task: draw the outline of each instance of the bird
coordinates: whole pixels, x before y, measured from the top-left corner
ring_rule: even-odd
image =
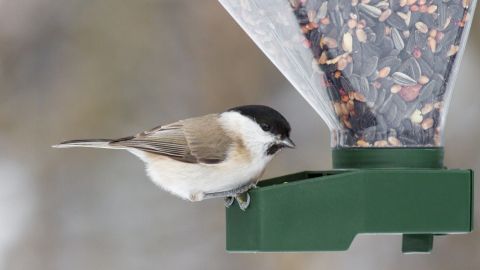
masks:
[[[116,139],[96,139],[74,140],[65,141],[51,147],[58,148],[71,148],[78,147],[116,149],[126,150],[138,157],[145,163],[147,174],[155,184],[170,193],[185,200],[195,202],[213,198],[224,198],[226,207],[231,206],[236,200],[241,210],[245,211],[250,203],[249,190],[255,187],[265,170],[269,162],[284,148],[295,148],[295,143],[290,139],[291,126],[284,116],[273,108],[263,105],[244,105],[228,109],[223,112],[185,119],[170,124],[162,125],[135,135]]]

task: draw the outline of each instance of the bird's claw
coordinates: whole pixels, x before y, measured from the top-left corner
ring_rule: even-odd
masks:
[[[235,199],[236,198],[232,196],[228,196],[224,198],[224,204],[226,208],[228,208],[234,203]]]
[[[250,196],[248,192],[243,192],[245,193],[238,194],[235,198],[237,201],[241,210],[244,211],[247,209],[250,203]]]

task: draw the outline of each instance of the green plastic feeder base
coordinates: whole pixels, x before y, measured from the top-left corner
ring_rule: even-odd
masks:
[[[473,186],[473,172],[469,170],[446,169],[440,168],[443,160],[443,149],[439,148],[424,149],[334,149],[334,162],[337,166],[337,170],[317,172],[304,172],[280,177],[260,182],[257,188],[250,191],[251,203],[247,210],[242,212],[237,205],[227,208],[227,250],[235,252],[332,251],[347,250],[357,234],[404,234],[402,252],[430,252],[433,244],[433,235],[467,233],[472,230]],[[383,160],[390,158],[392,166],[388,168],[384,165],[375,170],[371,162],[378,162],[378,156],[371,156],[373,151],[378,151]],[[353,168],[355,164],[354,160],[363,157],[359,164],[367,169]]]

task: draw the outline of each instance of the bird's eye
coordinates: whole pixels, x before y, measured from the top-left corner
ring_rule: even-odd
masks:
[[[260,125],[263,131],[269,131],[270,129],[270,125],[265,123],[263,123]]]

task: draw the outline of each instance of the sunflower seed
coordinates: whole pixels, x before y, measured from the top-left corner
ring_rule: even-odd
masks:
[[[443,42],[448,44],[453,43],[457,36],[457,31],[454,29],[451,30],[443,32],[444,35],[442,39],[442,43]]]
[[[364,76],[368,76],[372,75],[375,71],[377,67],[378,61],[378,57],[374,56],[373,57],[369,57],[366,59],[364,61],[362,68],[362,75]]]
[[[316,11],[314,10],[308,10],[308,11],[307,15],[310,22],[314,22],[316,17]]]
[[[365,4],[362,3],[358,5],[359,9],[367,15],[371,16],[372,17],[377,18],[381,15],[382,11],[379,8]]]
[[[390,5],[389,4],[389,3],[385,1],[382,1],[378,2],[376,5],[375,3],[375,7],[380,8],[378,9],[384,10],[388,9]]]
[[[360,85],[359,80],[360,82],[360,77],[357,75],[353,75],[349,77],[350,81],[350,84],[351,82],[353,88],[357,90],[360,90]]]
[[[375,104],[373,108],[376,109],[377,109],[381,106],[382,106],[384,102],[387,95],[387,92],[382,89],[383,90],[378,91],[377,96],[375,100]]]
[[[358,74],[360,74],[362,69],[362,55],[354,50],[353,55],[352,53],[353,73]]]
[[[424,101],[430,98],[432,94],[437,86],[437,84],[435,80],[433,80],[426,84],[421,91],[421,93],[419,97],[419,100]]]
[[[367,103],[368,107],[372,108],[373,106],[374,108],[374,104],[377,99],[379,92],[377,90],[373,89],[374,90],[370,90],[367,96],[367,99],[369,103]]]
[[[330,19],[335,26],[339,27],[343,26],[344,22],[343,18],[339,12],[337,11],[330,11],[328,12]]]
[[[398,138],[400,141],[402,145],[410,146],[414,146],[418,144],[417,140],[414,139],[409,137],[403,136],[399,136]]]
[[[393,43],[396,49],[401,50],[403,50],[404,46],[404,42],[400,34],[396,28],[393,28],[392,31],[392,37]]]
[[[405,49],[406,52],[410,54],[413,53],[414,47],[415,49],[415,37],[414,35],[410,35],[410,36],[407,42]]]
[[[378,112],[381,114],[385,114],[390,108],[393,101],[393,99],[392,101],[394,95],[389,95],[384,101],[382,105],[379,109]]]
[[[412,57],[407,60],[409,64],[411,72],[409,73],[411,74],[413,79],[417,81],[420,79],[421,73],[421,68],[419,64],[415,58],[413,57]]]
[[[368,57],[372,57],[377,56],[377,57],[381,54],[378,52],[378,48],[373,45],[374,44],[366,43],[361,43],[362,50],[363,56],[363,57],[367,58]]]
[[[424,13],[421,17],[420,20],[425,24],[428,26],[434,26],[435,24],[435,19],[433,15],[428,13]]]
[[[386,119],[388,123],[393,123],[397,115],[397,105],[396,107],[393,103],[392,105],[389,109],[385,115],[385,119]]]
[[[375,44],[381,44],[381,43],[385,36],[385,24],[383,23],[377,23],[372,29],[374,32],[376,36],[376,39]]]
[[[362,133],[364,139],[370,142],[375,140],[376,132],[376,128],[375,126],[371,126],[371,127],[365,129]]]
[[[375,32],[370,28],[365,28],[364,31],[366,34],[368,41],[373,44],[376,43],[377,37]]]
[[[462,19],[464,15],[464,8],[460,5],[456,4],[452,4],[448,6],[447,12],[449,16],[451,16],[452,19],[457,20],[457,21]]]
[[[347,92],[354,92],[354,88],[349,80],[348,81],[345,77],[341,76],[343,77],[340,77],[340,82],[343,89]]]
[[[351,77],[353,73],[353,64],[350,63],[348,64],[347,65],[343,71],[344,75],[347,77]]]
[[[446,27],[448,19],[448,16],[447,11],[448,13],[447,7],[448,9],[447,5],[442,2],[440,2],[438,8],[438,15],[437,26],[439,29],[443,29]]]
[[[416,47],[420,49],[422,49],[426,48],[427,38],[427,34],[421,32],[417,30],[417,31],[414,32],[415,46]]]
[[[327,7],[328,1],[326,1],[322,3],[319,9],[318,14],[319,15],[317,15],[319,19],[322,19],[326,17],[327,13]]]
[[[377,115],[377,132],[387,132],[388,128],[386,121],[385,123],[385,118],[381,115]]]
[[[374,81],[372,82],[376,83],[375,80],[379,79],[379,73],[376,69],[372,74],[367,77],[367,79],[370,81]]]
[[[360,77],[359,84],[359,88],[357,89],[361,90],[359,91],[365,95],[369,96],[370,88],[368,80],[364,77]]]
[[[396,105],[399,113],[403,113],[407,110],[407,106],[403,99],[398,95],[394,95],[393,100],[393,101]]]
[[[417,83],[416,80],[405,74],[400,72],[396,72],[392,74],[392,77],[395,82],[396,83],[403,86],[412,86],[416,84]]]
[[[394,28],[395,28],[402,31],[408,30],[408,27],[406,23],[398,14],[394,13],[393,13],[387,18],[386,23],[388,24]]]
[[[419,64],[423,75],[429,77],[433,75],[433,70],[427,62],[422,58],[418,58],[417,61]]]
[[[396,49],[394,49],[387,55],[390,56],[398,56],[399,55],[401,51]]]
[[[384,38],[381,47],[383,48],[382,51],[382,55],[387,55],[393,50],[394,46],[393,41],[390,39]]]
[[[327,7],[328,11],[333,11],[338,10],[339,1],[337,0],[330,0],[326,1],[327,3]],[[307,2],[309,1],[304,1]]]

